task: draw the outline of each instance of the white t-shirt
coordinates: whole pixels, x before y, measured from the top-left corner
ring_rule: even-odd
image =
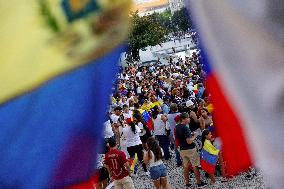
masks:
[[[126,100],[124,103],[121,99],[118,103],[119,106],[122,107],[124,107],[122,106],[126,104],[127,105],[130,103]]]
[[[181,74],[177,73],[174,73],[172,75],[175,77],[177,77]]]
[[[140,79],[138,80],[142,80],[142,73],[141,72],[137,72],[136,76]]]
[[[127,118],[132,118],[132,111],[130,109],[128,113],[123,112],[124,121],[125,120],[129,119]]]
[[[104,133],[104,138],[110,138],[114,136],[114,135],[111,124],[110,120],[109,120],[105,122],[104,125],[105,130]]]
[[[122,129],[122,137],[124,137],[126,141],[126,146],[128,147],[135,146],[143,143],[141,142],[139,134],[141,132],[139,127],[136,124],[135,129],[136,127],[136,131],[135,135],[133,131],[132,131],[130,126],[128,126]]]
[[[169,114],[167,115],[170,129],[171,129],[171,133],[175,132],[174,131],[174,129],[176,125],[176,123],[174,119],[174,118],[181,113],[177,112],[175,113]]]
[[[140,131],[139,136],[142,136],[146,134],[146,130],[144,128],[142,123],[140,121],[138,124],[139,129],[140,127],[141,133]]]
[[[166,127],[169,128],[169,124],[168,120],[166,123],[163,122],[161,118],[162,114],[159,114],[155,120],[154,121],[154,131],[155,135],[166,135],[166,130],[165,132]]]
[[[141,86],[138,86],[136,92],[138,93],[136,94],[141,94],[142,90],[141,91]]]
[[[110,117],[113,123],[118,123],[119,117],[120,116],[118,116],[114,114],[113,113]]]
[[[96,165],[96,169],[99,169],[103,167],[104,157],[105,159],[105,154],[98,154],[97,157]]]
[[[129,76],[126,74],[125,78],[122,73],[121,75],[121,79],[125,80],[129,80]]]

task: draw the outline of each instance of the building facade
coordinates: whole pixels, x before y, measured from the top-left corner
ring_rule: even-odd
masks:
[[[162,12],[168,8],[169,8],[169,1],[167,0],[134,0],[134,6],[132,10],[135,11],[137,10],[139,14],[139,15],[143,16],[144,15],[151,14],[155,12]]]
[[[170,8],[172,14],[178,10],[179,10],[184,7],[185,7],[185,0],[169,0],[169,4]]]

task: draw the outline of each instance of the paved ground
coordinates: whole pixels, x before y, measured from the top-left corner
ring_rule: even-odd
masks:
[[[190,38],[186,38],[186,39],[177,40],[173,41],[168,41],[162,44],[162,46],[158,45],[157,45],[153,47],[149,47],[145,48],[145,51],[140,50],[140,58],[141,62],[146,62],[155,61],[158,59],[156,54],[159,54],[168,55],[173,53],[172,47],[174,47],[176,51],[177,52],[181,51],[185,51],[185,49],[194,48],[195,46],[196,45],[192,43]],[[125,53],[122,53],[121,58],[122,64],[124,64],[126,57]],[[166,61],[161,58],[161,59],[161,62]]]
[[[252,171],[256,174],[250,179],[246,178],[246,174],[244,173],[237,176],[229,180],[228,182],[224,183],[219,183],[213,184],[215,185],[210,184],[203,188],[208,189],[217,189],[215,188],[222,189],[232,189],[236,188],[249,189],[260,189],[265,188],[262,175],[254,170]],[[172,159],[166,162],[166,165],[168,169],[168,176],[170,184],[172,189],[186,189],[182,173],[182,168],[180,167],[176,167],[174,156]],[[144,175],[143,177],[143,170],[141,170],[141,165],[139,168],[138,177],[133,179],[135,186],[136,189],[154,189],[154,187],[149,177]],[[203,173],[201,173],[204,180],[208,183],[210,183],[210,179],[206,180],[206,179]],[[221,179],[220,177],[217,177],[217,181]],[[192,183],[194,183],[194,178],[192,178]],[[196,186],[192,187],[196,189]]]
[[[208,184],[208,185],[202,188],[207,189],[264,189],[265,187],[263,179],[261,173],[253,169],[251,173],[250,174],[246,173],[243,173],[231,179],[227,182],[223,183],[220,182],[221,177],[216,178],[217,182],[213,186],[212,184]],[[176,167],[173,150],[171,153],[173,157],[172,159],[168,161],[164,161],[168,169],[168,179],[171,186],[171,189],[186,189],[183,177],[182,172],[183,171],[181,167]],[[144,171],[143,171],[141,166],[139,166],[138,175],[137,177],[133,177],[134,184],[136,189],[154,189],[154,187],[151,180],[150,180],[149,176],[144,175]],[[206,178],[203,172],[201,172],[201,176],[203,181],[210,183],[210,180]],[[190,188],[197,188],[195,184],[195,180],[193,176],[192,175],[191,181],[194,185],[194,186]],[[112,184],[106,189],[114,189],[113,184]],[[248,175],[252,175],[251,178],[247,178]]]

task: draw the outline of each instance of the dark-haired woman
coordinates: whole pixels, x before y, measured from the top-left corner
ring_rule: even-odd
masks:
[[[147,164],[149,164],[150,170],[150,175],[156,189],[161,189],[161,188],[165,189],[169,189],[170,188],[169,184],[167,180],[167,169],[162,160],[162,151],[156,139],[152,137],[151,137],[147,140],[147,144],[148,150],[145,152],[144,157],[144,162]]]
[[[146,174],[150,174],[147,171],[147,169],[145,164],[143,161],[143,149],[141,140],[139,134],[141,131],[139,127],[133,122],[128,123],[129,126],[126,126],[122,131],[122,136],[126,141],[127,151],[130,157],[130,158],[134,159],[135,155],[136,152],[137,154],[138,159],[142,164],[143,168]],[[134,170],[134,174],[136,174],[136,170]]]
[[[154,126],[154,133],[156,137],[159,142],[159,146],[160,145],[164,152],[164,156],[165,160],[169,160],[171,158],[169,149],[170,143],[170,138],[169,134],[170,128],[167,116],[163,114],[161,114],[162,111],[160,107],[158,106],[156,106],[153,108],[152,115]]]
[[[147,140],[150,136],[151,138],[151,133],[145,122],[142,117],[141,113],[138,111],[134,111],[133,118],[133,122],[140,128],[141,132],[139,134],[142,144],[143,149],[147,150],[146,143]]]
[[[213,121],[212,122],[212,118],[213,117],[209,116],[209,113],[207,109],[205,108],[204,107],[201,111],[201,115],[199,119],[200,127],[201,131],[203,131],[203,130],[208,128],[211,124]]]
[[[215,167],[217,163],[218,159],[218,155],[220,151],[220,150],[216,148],[213,144],[213,140],[211,132],[208,130],[204,130],[202,134],[202,142],[201,161],[201,166],[203,170],[209,174],[210,178],[212,183],[215,183],[216,181],[214,173],[215,173]]]

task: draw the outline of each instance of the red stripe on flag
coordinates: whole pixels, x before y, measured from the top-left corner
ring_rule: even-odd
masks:
[[[63,189],[94,189],[94,184],[99,182],[100,176],[98,172],[95,172],[93,176],[90,176],[92,177],[88,180],[87,181],[81,182],[77,184],[71,185],[73,186],[66,187]]]
[[[210,174],[214,174],[215,172],[215,166],[212,165],[206,162],[205,160],[201,159],[200,162],[202,170],[204,170],[206,172]]]
[[[147,122],[146,123],[149,130],[152,131],[154,130],[153,123],[152,119]]]
[[[228,99],[223,93],[218,81],[214,74],[210,74],[207,79],[208,88],[211,94],[214,107],[213,115],[214,121],[214,125],[216,125],[216,129],[217,135],[221,138],[222,142],[222,147],[223,155],[226,165],[226,173],[229,175],[234,175],[239,173],[239,172],[247,170],[252,164],[251,157],[248,148],[247,144],[247,140],[245,137],[243,129],[237,115],[234,111],[230,104]]]

